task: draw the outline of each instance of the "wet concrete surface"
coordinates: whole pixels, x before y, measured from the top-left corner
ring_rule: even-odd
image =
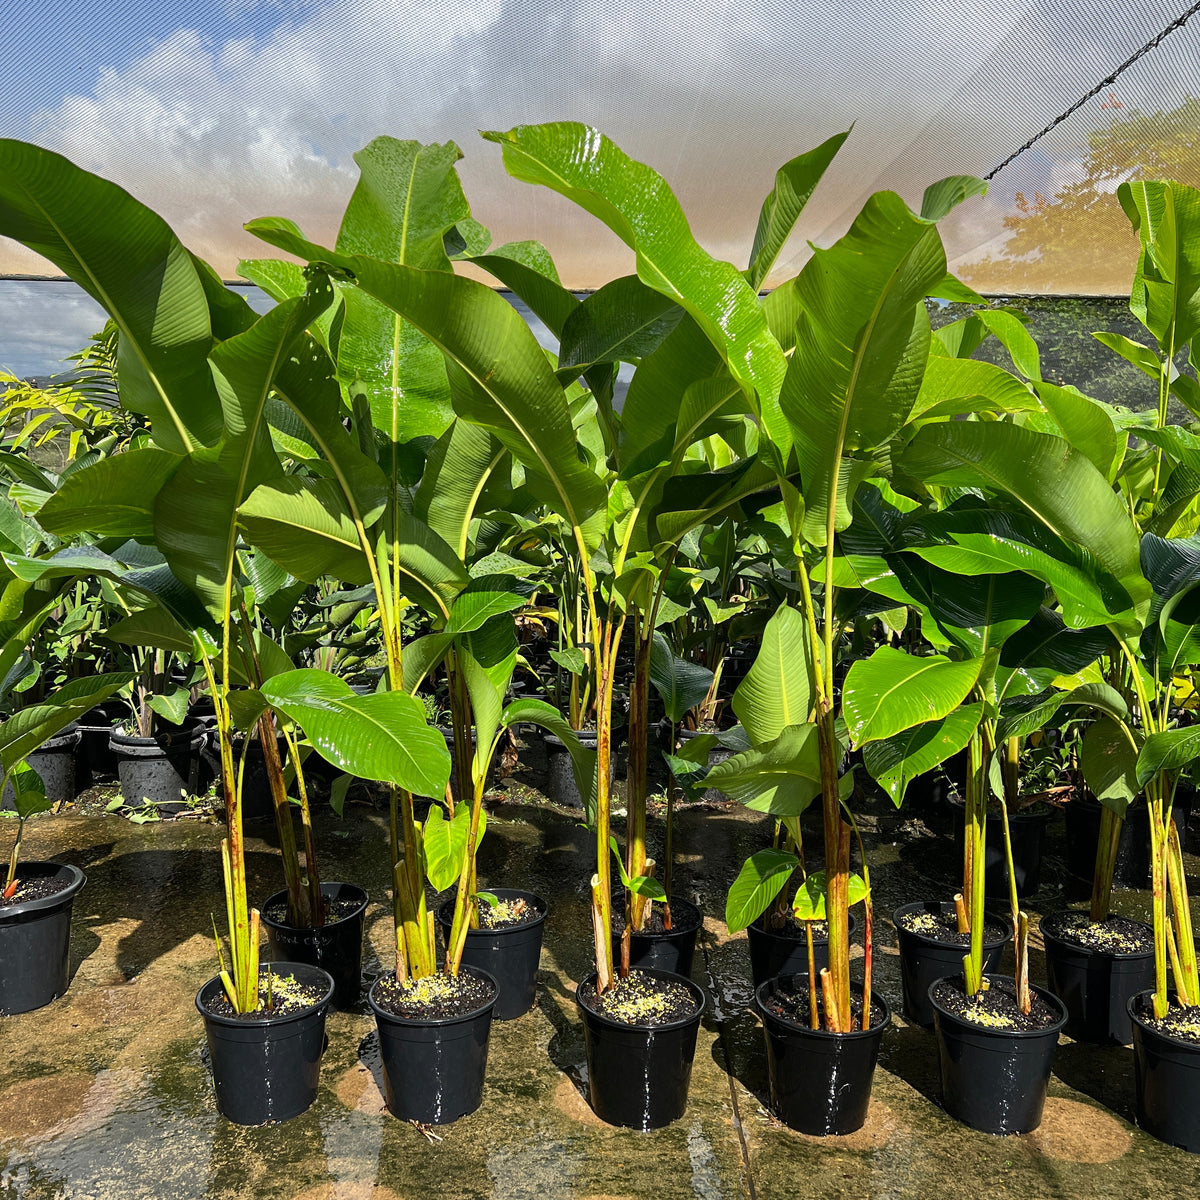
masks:
[[[210,913],[220,903],[219,826],[189,819],[139,826],[115,816],[61,814],[30,822],[26,855],[77,863],[89,879],[75,906],[71,990],[47,1009],[0,1020],[0,1199],[285,1197],[289,1200],[520,1200],[525,1197],[622,1198],[945,1197],[967,1195],[1118,1198],[1195,1196],[1200,1185],[1200,1158],[1162,1145],[1132,1126],[1132,1050],[1060,1043],[1043,1126],[1033,1134],[1001,1140],[966,1129],[941,1111],[934,1035],[904,1023],[891,909],[908,899],[949,898],[958,864],[948,813],[915,817],[871,801],[863,822],[876,898],[876,985],[896,1013],[884,1042],[867,1124],[848,1137],[819,1139],[791,1132],[769,1116],[762,1031],[753,1013],[746,935],[728,937],[723,921],[725,891],[745,856],[768,843],[769,819],[731,806],[690,806],[678,814],[676,888],[707,915],[693,974],[712,1000],[700,1033],[686,1116],[668,1128],[647,1134],[607,1127],[594,1118],[584,1098],[584,1050],[573,985],[591,969],[586,897],[594,843],[575,815],[518,786],[497,794],[480,860],[483,882],[533,889],[550,902],[536,1008],[523,1018],[494,1026],[482,1108],[429,1137],[384,1110],[373,1022],[366,1008],[330,1015],[319,1097],[308,1113],[281,1126],[245,1129],[217,1115],[193,995],[215,972]],[[372,979],[392,964],[384,811],[359,802],[343,818],[317,813],[323,877],[352,880],[369,889],[365,975]],[[251,892],[259,901],[282,885],[272,827],[247,827]],[[1052,826],[1042,892],[1028,903],[1034,913],[1061,907],[1066,898],[1060,822]],[[1129,916],[1145,915],[1146,894],[1125,891],[1115,907]],[[1034,981],[1045,981],[1040,943],[1033,956]]]

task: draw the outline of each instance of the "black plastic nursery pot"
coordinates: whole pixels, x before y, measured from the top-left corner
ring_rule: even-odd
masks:
[[[590,1104],[597,1117],[608,1124],[646,1131],[667,1126],[685,1113],[698,1029],[706,1002],[704,991],[690,979],[669,972],[647,971],[656,978],[674,981],[685,985],[697,1003],[695,1013],[674,1022],[652,1026],[624,1024],[590,1008],[579,996],[586,988],[594,993],[596,978],[594,972],[579,985],[576,996],[584,1027]]]
[[[261,919],[272,955],[286,961],[304,963],[321,968],[333,978],[335,987],[332,1002],[337,1009],[346,1009],[358,1003],[361,992],[362,945],[368,894],[364,889],[350,883],[329,882],[321,884],[321,894],[331,912],[347,911],[318,927],[295,927],[267,915],[282,905],[286,914],[287,891],[280,891],[269,897],[261,910]]]
[[[672,930],[659,932],[644,931],[631,933],[630,942],[630,966],[688,976],[691,972],[697,936],[702,924],[702,915],[698,907],[682,897],[671,897]],[[612,942],[614,959],[620,960],[621,935],[614,932]],[[623,905],[623,898],[616,903]]]
[[[1051,806],[1039,805],[1023,811],[1009,811],[1009,825],[1018,898],[1026,898],[1037,892],[1041,881],[1041,871],[1046,828],[1055,811]],[[985,893],[989,899],[1007,900],[1009,896],[1008,874],[1002,816],[989,812],[987,816],[985,874]],[[953,802],[957,843],[961,851],[964,837],[964,805],[960,802]]]
[[[460,1016],[440,1019],[417,1019],[401,1017],[380,1007],[375,998],[378,979],[368,995],[377,1025],[387,1107],[398,1119],[426,1124],[448,1124],[476,1110],[482,1101],[492,1014],[498,992],[495,980],[486,971],[464,965],[460,971],[490,983],[494,989],[492,998],[478,1008]]]
[[[965,1020],[942,1007],[932,995],[936,984],[930,986],[929,1000],[934,1011],[944,1108],[951,1116],[974,1129],[994,1135],[1024,1134],[1037,1128],[1041,1123],[1054,1052],[1068,1018],[1063,1002],[1047,990],[1031,985],[1031,990],[1060,1013],[1059,1019],[1044,1030],[1024,1031],[992,1028]],[[993,981],[999,977],[984,976]]]
[[[1131,889],[1147,887],[1150,879],[1151,860],[1148,812],[1144,804],[1129,805],[1122,827],[1114,864],[1113,887]],[[1102,811],[1101,804],[1091,797],[1076,796],[1065,806],[1067,867],[1072,876],[1090,882],[1094,872]]]
[[[756,989],[763,983],[778,976],[800,974],[807,976],[809,967],[806,938],[801,930],[798,934],[788,931],[779,932],[767,930],[763,924],[764,917],[760,917],[747,928],[753,984]],[[817,973],[828,964],[828,945],[826,937],[814,937],[814,960]],[[849,913],[849,934],[852,938],[859,926],[855,914]]]
[[[274,817],[275,810],[262,742],[256,737],[247,742],[241,739],[235,751],[235,770],[238,754],[244,754],[246,760],[242,775],[242,794],[241,799],[243,820],[260,820]],[[287,763],[287,741],[280,733],[277,737],[277,749],[282,765]]]
[[[1200,1153],[1200,1042],[1178,1038],[1156,1029],[1152,1023],[1153,988],[1129,998],[1126,1010],[1131,1023],[1135,1073],[1136,1118],[1139,1127],[1162,1141],[1192,1153]],[[1177,1000],[1172,991],[1169,995],[1172,1004]]]
[[[80,772],[86,772],[88,783],[115,779],[117,775],[117,760],[110,747],[110,738],[113,728],[122,717],[128,714],[128,706],[122,701],[109,701],[96,706],[81,717],[77,724],[82,738],[76,754]]]
[[[218,1015],[209,1008],[224,992],[220,977],[211,980],[196,994],[196,1006],[204,1019],[218,1111],[229,1120],[242,1126],[284,1122],[306,1111],[316,1098],[325,1036],[325,1020],[334,989],[333,979],[322,969],[301,963],[272,963],[269,968],[276,976],[293,975],[299,983],[321,988],[323,996],[316,1004],[285,1015],[240,1017]],[[267,965],[259,970],[264,989]]]
[[[546,732],[544,739],[547,763],[546,795],[550,800],[568,807],[583,809],[584,802],[576,783],[571,756],[562,740]],[[596,750],[597,745],[597,734],[593,731],[578,731],[576,735],[581,745],[586,749]],[[610,759],[610,775],[614,764]]]
[[[884,1018],[864,1030],[835,1033],[785,1018],[772,1011],[766,1002],[791,980],[769,979],[756,989],[755,1005],[762,1020],[767,1053],[772,1113],[788,1127],[813,1136],[844,1135],[860,1129],[866,1120],[874,1073],[883,1036],[892,1017],[884,999],[872,992],[872,1008],[882,1008]]]
[[[898,907],[893,914],[893,922],[898,933],[903,1002],[903,1013],[906,1019],[927,1028],[934,1025],[934,1011],[928,995],[930,986],[938,980],[957,973],[962,969],[962,959],[968,948],[906,929],[901,919],[911,914],[926,913],[949,917],[955,915],[954,903],[934,901],[916,901]],[[995,972],[999,966],[1004,947],[1009,940],[1009,933],[994,939],[985,939],[983,949],[985,973]],[[1005,929],[1005,922],[1000,918],[985,914],[989,923],[994,923]]]
[[[463,965],[479,969],[494,978],[499,990],[491,1017],[497,1021],[513,1020],[531,1010],[536,998],[537,974],[548,906],[540,896],[516,889],[489,888],[490,892],[502,901],[524,900],[527,906],[537,914],[535,918],[511,926],[492,929],[481,928],[468,930],[462,960]],[[442,931],[444,944],[448,943],[453,922],[454,899],[445,902],[438,911],[438,922]]]
[[[73,900],[86,882],[85,874],[75,866],[50,862],[20,861],[17,877],[22,880],[53,880],[66,885],[52,895],[0,907],[0,1015],[14,1015],[43,1007],[66,992],[69,985],[69,950]]]
[[[1085,947],[1059,935],[1055,921],[1055,915],[1041,919],[1040,926],[1045,948],[1048,987],[1065,1005],[1068,1015],[1065,1033],[1075,1040],[1099,1044],[1114,1042],[1127,1045],[1134,1039],[1127,1006],[1131,997],[1154,985],[1154,948],[1132,953],[1118,953]],[[1152,939],[1154,930],[1147,924],[1134,922]]]
[[[45,741],[39,748],[28,755],[26,761],[41,777],[45,785],[47,799],[53,802],[69,801],[76,796],[76,758],[82,735],[76,724],[71,724],[59,733]],[[4,788],[0,809],[12,810],[14,795],[11,784]]]
[[[109,744],[117,760],[120,790],[127,803],[136,807],[147,800],[167,815],[186,810],[185,796],[198,794],[199,754],[208,736],[208,730],[202,725],[192,724],[165,729],[148,738],[126,735],[113,730]]]
[[[708,766],[710,770],[714,767],[726,761],[734,756],[737,752],[720,745],[710,748],[708,755]],[[729,797],[719,789],[715,787],[710,787],[705,790],[700,797],[702,801],[709,803],[719,803],[727,801]],[[678,734],[679,741],[684,745],[696,737],[702,735],[702,731],[686,730],[680,730]]]

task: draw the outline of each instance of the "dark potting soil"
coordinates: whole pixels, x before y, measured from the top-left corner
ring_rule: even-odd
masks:
[[[1003,979],[992,980],[989,989],[969,998],[965,993],[962,976],[939,981],[934,986],[930,995],[943,1007],[960,1018],[987,1028],[1017,1032],[1032,1032],[1048,1028],[1060,1019],[1061,1013],[1033,992],[1031,1013],[1027,1015],[1021,1012],[1016,999],[1015,986],[1011,980]]]
[[[776,989],[767,996],[764,1003],[766,1008],[776,1016],[806,1028],[811,1028],[811,1022],[808,986],[799,982],[800,976],[790,978],[783,977],[778,981]],[[857,991],[851,991],[851,1011],[856,1031],[862,1029],[863,998],[860,985]],[[885,1009],[872,1002],[869,1027],[874,1028],[885,1020]],[[823,997],[818,993],[818,1015],[824,1029],[824,1014]]]
[[[971,938],[970,933],[959,933],[956,916],[951,913],[926,912],[907,913],[901,917],[899,924],[905,931],[925,937],[946,945],[969,946]],[[987,921],[984,926],[984,942],[993,942],[1006,936],[1006,930],[999,923]]]
[[[682,982],[660,978],[635,968],[604,995],[598,995],[592,983],[580,984],[579,999],[587,1008],[612,1020],[633,1026],[651,1027],[669,1024],[696,1014],[698,1006],[693,993]]]
[[[1154,948],[1153,932],[1142,924],[1113,914],[1101,922],[1092,922],[1088,914],[1080,912],[1064,912],[1042,919],[1042,930],[1085,949],[1112,954],[1131,954],[1152,952]]]
[[[383,979],[376,985],[374,996],[379,1007],[396,1016],[413,1020],[438,1020],[466,1015],[486,1005],[495,996],[495,987],[486,980],[464,973],[456,977],[439,973],[406,983],[401,983],[392,978]]]
[[[479,927],[486,930],[509,929],[534,922],[545,915],[544,907],[520,897],[510,900],[502,900],[494,906],[482,898],[478,902]]]
[[[643,929],[636,931],[637,933],[658,935],[672,933],[686,932],[692,928],[699,926],[699,922],[692,919],[692,912],[683,912],[682,907],[679,913],[672,912],[673,919],[671,929],[667,929],[664,922],[664,914],[661,904],[655,903]],[[616,904],[613,909],[612,918],[613,933],[619,935],[623,933],[625,926],[623,904]]]
[[[248,1021],[257,1020],[270,1016],[285,1016],[316,1005],[324,996],[324,988],[317,985],[300,983],[291,975],[280,975],[272,973],[270,977],[270,1003],[268,1003],[268,981],[265,975],[260,977],[259,1006],[251,1013],[236,1013],[223,989],[211,1002],[206,1004],[207,1011],[216,1016]]]
[[[65,890],[70,886],[71,878],[50,877],[22,879],[18,868],[17,878],[18,882],[15,893],[7,899],[0,898],[0,909],[53,896]]]
[[[324,907],[324,922],[326,926],[335,924],[351,916],[360,907],[354,899],[346,899],[323,897]],[[287,904],[285,900],[270,905],[262,910],[262,915],[278,924],[287,925]]]
[[[781,919],[776,916],[765,915],[759,919],[759,926],[773,935],[802,941],[806,939],[806,927],[811,926],[814,940],[824,942],[828,940],[828,924],[824,920],[809,922],[799,921],[789,909]]]
[[[1200,1005],[1170,1007],[1165,1017],[1159,1020],[1153,1019],[1152,1004],[1143,1000],[1138,1014],[1152,1029],[1164,1035],[1189,1043],[1200,1043]]]

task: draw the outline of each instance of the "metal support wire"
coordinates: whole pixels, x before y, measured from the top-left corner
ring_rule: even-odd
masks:
[[[1173,33],[1184,27],[1193,16],[1200,11],[1200,0],[1196,0],[1186,11],[1169,24],[1128,58],[1109,75],[1100,81],[1071,106],[984,176],[984,180],[992,180],[997,174],[1071,116],[1086,103],[1112,84],[1129,68]]]

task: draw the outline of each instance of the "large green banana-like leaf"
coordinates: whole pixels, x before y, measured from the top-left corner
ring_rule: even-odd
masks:
[[[1195,472],[1200,472],[1200,438],[1186,430],[1175,426],[1169,426],[1159,429],[1146,428],[1135,426],[1128,431],[1138,437],[1166,451],[1171,458]]]
[[[298,264],[277,259],[239,259],[237,275],[254,283],[277,303],[304,295],[308,286],[304,269]],[[336,354],[337,342],[344,316],[344,309],[340,301],[314,320],[310,330],[328,353]]]
[[[777,486],[778,477],[772,468],[757,457],[751,460],[744,460],[720,471],[678,475],[665,480],[662,497],[651,514],[650,537],[656,545],[674,546],[691,530],[720,518],[748,498]]]
[[[98,536],[150,539],[153,535],[154,502],[159,491],[183,460],[180,455],[150,445],[106,458],[63,479],[53,496],[39,510],[38,521],[46,530],[62,538],[85,532]]]
[[[1067,626],[1059,614],[1043,606],[1031,620],[1007,640],[1001,652],[1001,666],[1011,669],[1029,671],[1047,668],[1057,675],[1074,675],[1097,660],[1101,654],[1115,647],[1112,633],[1105,626],[1083,629],[1074,629]]]
[[[1094,332],[1093,337],[1147,375],[1156,380],[1160,378],[1164,363],[1152,349],[1116,333],[1104,332]],[[1170,392],[1194,414],[1200,417],[1200,383],[1189,374],[1181,373],[1173,362],[1167,365]]]
[[[676,656],[666,638],[660,632],[655,632],[652,640],[650,667],[650,679],[663,702],[666,715],[675,725],[681,722],[688,711],[706,698],[713,681],[713,673],[702,665]]]
[[[365,256],[424,269],[449,272],[452,268],[444,247],[444,235],[470,212],[455,167],[462,153],[454,143],[428,145],[379,136],[353,156],[361,172],[342,221],[335,248],[342,254]],[[419,435],[441,436],[453,418],[444,359],[424,335],[378,299],[354,288],[344,293],[345,317],[340,334],[337,360],[339,376],[347,384],[356,383],[367,391],[375,427],[394,448]],[[386,470],[394,477],[397,468],[393,463]]]
[[[518,652],[518,646],[512,616],[505,614],[493,618],[475,631],[464,635],[457,641],[457,660],[468,690],[475,724],[475,750],[474,773],[478,780],[486,772],[494,738],[501,724],[504,698],[510,684]]]
[[[943,178],[928,186],[923,195],[920,215],[923,219],[935,222],[939,221],[958,205],[970,197],[986,194],[988,186],[986,181],[973,176],[957,175]]]
[[[1087,457],[1110,483],[1115,480],[1125,453],[1128,435],[1122,430],[1118,430],[1103,407],[1073,388],[1061,387],[1046,383],[1037,383],[1035,387],[1039,399],[1068,442]]]
[[[480,495],[508,451],[484,427],[457,420],[430,451],[414,502],[414,513],[451,547],[463,562],[467,559],[471,525]]]
[[[585,798],[585,808],[589,813],[593,810],[596,791],[597,751],[581,745],[577,733],[554,707],[544,701],[532,699],[520,699],[506,706],[502,715],[502,723],[507,729],[522,723],[534,724],[557,737],[564,743],[572,760],[573,772],[580,795]]]
[[[212,368],[221,402],[225,434],[219,446],[191,454],[157,495],[154,520],[155,542],[177,577],[203,600],[210,613],[219,618],[225,607],[237,541],[237,508],[258,485],[282,479],[282,469],[272,447],[264,412],[278,373],[305,339],[307,326],[333,302],[333,288],[326,277],[314,277],[305,296],[276,306],[247,330],[222,342],[211,354]]]
[[[946,717],[965,701],[978,681],[982,664],[978,658],[954,662],[942,656],[914,656],[889,646],[881,646],[869,658],[853,663],[846,677],[842,695],[842,711],[852,742],[855,746],[893,736],[916,725]]]
[[[1136,775],[1138,787],[1142,788],[1161,771],[1180,771],[1189,768],[1200,755],[1200,726],[1191,726],[1152,734],[1148,736],[1138,756]]]
[[[438,345],[454,368],[451,375],[455,410],[467,420],[488,428],[525,467],[528,487],[581,533],[585,547],[595,548],[603,535],[607,492],[601,480],[579,456],[566,398],[529,326],[502,297],[476,281],[441,272],[425,271],[357,256],[344,256],[306,241],[288,222],[272,220],[250,223],[250,231],[285,250],[312,261],[331,264],[349,273],[360,287],[408,319]]]
[[[1018,572],[1008,574],[961,577],[939,572],[931,568],[932,586],[928,605],[931,616],[949,639],[974,657],[981,658],[990,650],[1002,646],[1008,638],[1031,620],[1039,610],[1045,595],[1045,585],[1033,576]]]
[[[785,368],[783,354],[767,327],[755,290],[731,264],[713,259],[694,240],[681,207],[664,179],[649,167],[628,157],[602,133],[576,122],[519,126],[505,133],[487,132],[482,136],[501,145],[506,169],[516,178],[556,190],[599,219],[636,252],[637,275],[644,283],[676,301],[701,327],[736,379],[756,402],[764,424],[785,460],[791,439],[778,411],[778,396]]]
[[[448,629],[455,634],[471,634],[496,616],[511,612],[524,606],[531,589],[525,587],[513,576],[499,575],[474,576],[455,600],[450,611]]]
[[[1149,608],[1150,590],[1139,569],[1137,533],[1120,499],[1090,461],[1061,438],[1037,433],[1004,423],[953,422],[923,427],[901,458],[900,469],[927,483],[990,487],[1013,497],[1046,531],[1086,551],[1114,578],[1124,595],[1107,596],[1108,619],[1139,629]],[[1085,624],[1105,623],[1103,618],[1086,620]]]
[[[0,724],[0,763],[7,772],[44,742],[135,678],[132,672],[114,672],[76,680],[65,685],[41,703],[21,709]]]
[[[191,256],[163,220],[115,184],[79,168],[61,156],[27,143],[0,139],[0,231],[47,258],[91,295],[113,319],[119,330],[119,380],[122,405],[151,419],[155,442],[167,450],[186,452],[216,441],[222,427],[206,356],[213,344],[208,301]]]
[[[849,232],[828,250],[817,250],[795,283],[803,312],[780,401],[792,429],[803,482],[805,535],[814,545],[826,545],[831,510],[840,509],[834,528],[846,528],[850,519],[843,464],[846,455],[866,455],[889,441],[906,421],[918,395],[929,354],[930,325],[923,301],[933,283],[946,274],[945,254],[935,226],[916,217],[896,194],[882,192],[870,198]]]
[[[381,692],[359,697],[344,681],[324,671],[305,668],[273,677],[259,690],[268,703],[297,724],[326,759],[345,772],[358,777],[390,783],[422,796],[442,797],[449,778],[451,759],[442,733],[427,724],[422,703],[404,692]]]
[[[864,765],[871,776],[888,794],[898,808],[901,804],[908,784],[915,778],[933,769],[966,746],[982,719],[983,703],[960,706],[942,719],[925,722],[889,737],[869,742],[862,747]]]
[[[776,173],[774,186],[763,202],[750,255],[746,276],[750,287],[757,292],[769,274],[802,212],[828,167],[849,135],[849,130],[827,139],[824,143],[784,164]]]
[[[597,363],[637,360],[655,351],[679,323],[684,311],[673,299],[649,287],[636,276],[625,276],[612,281],[584,300],[568,317],[563,327],[559,360],[560,368],[582,369]]]
[[[795,817],[801,815],[822,790],[817,729],[813,724],[787,726],[775,739],[738,754],[711,769],[705,781],[753,810],[769,813],[777,817]]]
[[[1083,736],[1079,757],[1079,767],[1087,786],[1098,801],[1122,817],[1140,789],[1137,779],[1138,750],[1130,741],[1124,730],[1109,718],[1103,718],[1089,725]]]
[[[1003,412],[1017,412],[1038,409],[1038,398],[1016,377],[999,367],[986,362],[932,354],[929,359],[921,386],[909,416],[910,420],[933,417],[949,417],[966,413],[986,411]]]
[[[1200,327],[1200,190],[1177,183],[1158,181],[1123,182],[1118,189],[1118,199],[1141,239],[1141,250],[1131,293],[1130,308],[1157,340],[1162,351],[1171,356],[1185,345],[1191,345]]]
[[[805,725],[812,715],[814,696],[812,657],[805,620],[798,609],[783,605],[771,618],[764,629],[759,651],[746,677],[735,691],[732,706],[753,745],[761,746],[773,741],[788,727]]]
[[[251,542],[296,578],[312,583],[329,574],[347,583],[364,583],[371,579],[370,569],[353,516],[337,483],[329,479],[288,476],[258,486],[240,507],[240,524]]]

